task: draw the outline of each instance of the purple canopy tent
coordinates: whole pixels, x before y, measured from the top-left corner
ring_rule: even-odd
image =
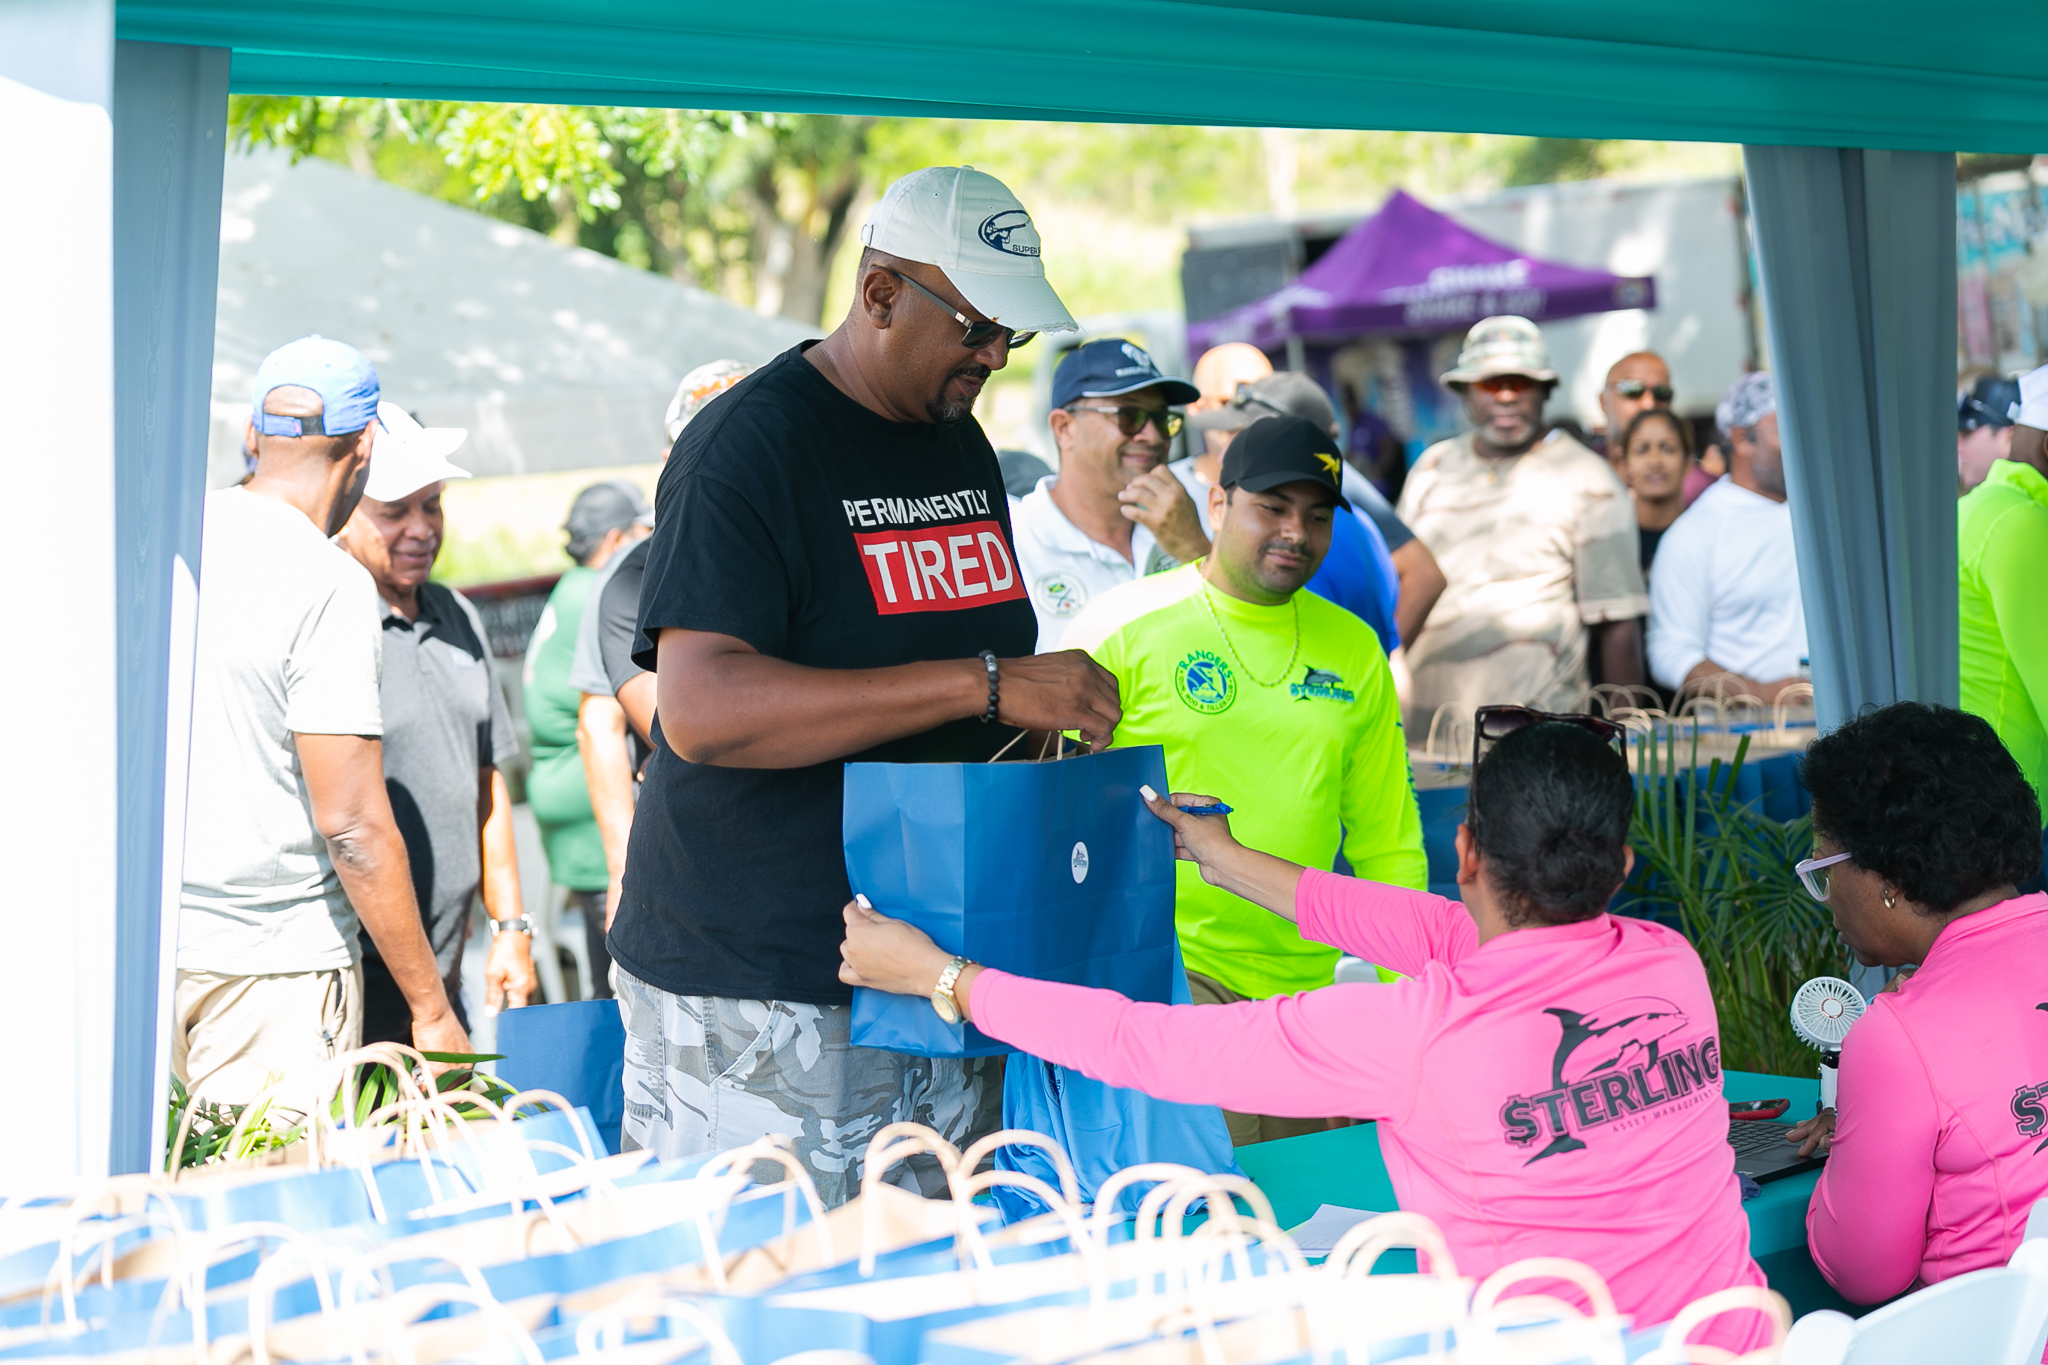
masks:
[[[1189,324],[1190,355],[1225,342],[1244,341],[1273,352],[1294,336],[1313,346],[1332,346],[1370,335],[1439,333],[1464,329],[1485,316],[1507,313],[1542,321],[1611,310],[1655,307],[1654,282],[1530,258],[1474,232],[1397,189],[1377,214],[1358,223],[1288,287],[1219,317]]]

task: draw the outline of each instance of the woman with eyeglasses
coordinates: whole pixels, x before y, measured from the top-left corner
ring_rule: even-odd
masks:
[[[841,979],[851,985],[920,996],[1033,1055],[1165,1099],[1282,1116],[1344,1115],[1379,1122],[1379,1141],[1401,1208],[1429,1215],[1444,1231],[1462,1272],[1482,1275],[1525,1256],[1566,1256],[1593,1266],[1639,1323],[1666,1322],[1694,1298],[1731,1286],[1760,1284],[1727,1139],[1715,1011],[1700,959],[1681,934],[1650,921],[1605,913],[1632,862],[1626,840],[1635,796],[1614,724],[1497,706],[1479,715],[1480,742],[1494,741],[1475,767],[1467,823],[1456,834],[1463,902],[1303,867],[1237,844],[1224,817],[1183,811],[1215,798],[1186,794],[1145,798],[1207,881],[1296,923],[1301,934],[1406,974],[1393,984],[1346,984],[1241,1004],[1181,1006],[1133,1002],[1113,992],[1026,979],[952,958],[913,926],[849,904]],[[1728,1317],[1714,1344],[1744,1350],[1765,1340],[1763,1325]]]
[[[1909,967],[1872,1001],[1842,1046],[1836,1106],[1791,1131],[1803,1149],[1832,1152],[1808,1208],[1808,1237],[1815,1262],[1832,1285],[1852,1302],[1871,1303],[1975,1269],[2005,1264],[2021,1240],[2031,1205],[2048,1194],[2048,895],[2015,893],[2041,866],[2039,806],[2018,767],[1983,718],[1945,707],[1906,701],[1864,714],[1813,743],[1802,764],[1802,779],[1812,798],[1817,854],[1797,866],[1809,892],[1828,905],[1848,950],[1865,966]]]

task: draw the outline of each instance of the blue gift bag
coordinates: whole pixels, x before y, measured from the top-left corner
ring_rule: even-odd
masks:
[[[497,1019],[497,1050],[505,1055],[496,1067],[497,1076],[516,1089],[547,1089],[589,1110],[608,1153],[618,1153],[624,1108],[623,1085],[624,1029],[617,1001],[608,999],[526,1007],[502,1012]]]
[[[1168,789],[1160,746],[1138,746],[1056,761],[973,764],[847,764],[844,777],[843,841],[850,885],[880,911],[919,926],[945,950],[1018,975],[1120,991],[1135,1000],[1169,1001],[1175,973],[1174,862],[1170,829],[1144,806],[1138,788]],[[932,1056],[975,1057],[1012,1051],[969,1025],[946,1025],[925,1000],[859,989],[854,992],[851,1040],[856,1045]]]

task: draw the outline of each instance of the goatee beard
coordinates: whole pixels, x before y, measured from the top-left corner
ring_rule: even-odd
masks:
[[[938,394],[926,403],[925,410],[929,419],[937,425],[954,425],[964,420],[972,414],[974,399],[963,399],[948,399],[947,393],[956,378],[974,378],[985,382],[992,372],[989,367],[978,363],[970,362],[949,373]]]

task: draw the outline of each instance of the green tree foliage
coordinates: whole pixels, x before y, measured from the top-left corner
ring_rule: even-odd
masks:
[[[844,240],[862,183],[861,164],[871,120],[709,111],[309,97],[237,96],[230,103],[230,132],[241,147],[265,145],[342,162],[363,173],[481,210],[637,265],[727,292],[767,311],[815,323],[831,258]]]

